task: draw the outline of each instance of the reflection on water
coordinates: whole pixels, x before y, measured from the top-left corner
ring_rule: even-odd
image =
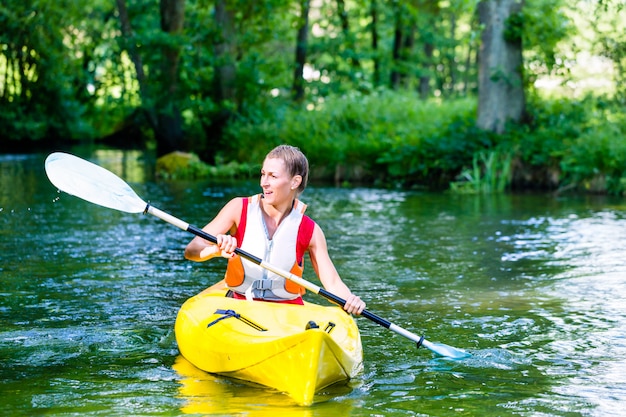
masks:
[[[121,152],[114,150],[96,150],[89,159],[101,166],[105,168],[124,179],[127,183],[145,183],[153,178],[151,166],[141,151],[129,151]]]
[[[430,340],[469,350],[473,357],[459,361],[436,358],[431,352],[364,319],[359,319],[365,356],[365,371],[349,384],[326,391],[311,408],[294,407],[284,394],[201,373],[179,356],[172,329],[178,308],[185,300],[223,276],[224,262],[197,264],[184,261],[182,251],[191,236],[150,216],[134,215],[104,209],[58,192],[47,180],[42,166],[46,155],[0,157],[0,379],[4,410],[13,415],[179,415],[186,412],[201,415],[403,416],[480,415],[621,415],[626,395],[626,257],[622,254],[626,225],[624,201],[598,197],[504,196],[458,196],[372,189],[340,189],[313,186],[302,195],[309,212],[324,229],[338,270],[349,285],[368,302],[369,310]],[[87,156],[126,179],[143,199],[192,224],[204,225],[229,198],[258,192],[256,182],[154,182],[140,153],[105,151]],[[309,263],[304,277],[315,280]],[[312,293],[306,299],[325,303]]]
[[[291,416],[309,417],[335,415],[350,415],[352,408],[352,401],[342,395],[352,390],[344,384],[340,384],[327,388],[316,396],[314,407],[301,407],[279,392],[252,384],[212,375],[197,369],[182,356],[178,356],[173,367],[182,378],[180,382],[180,398],[185,401],[180,410],[187,414],[216,415],[252,415],[256,417]]]

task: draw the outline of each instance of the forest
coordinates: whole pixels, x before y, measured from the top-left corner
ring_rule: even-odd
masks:
[[[622,0],[212,0],[4,0],[0,12],[0,153],[66,150],[78,145],[149,150],[156,158],[180,152],[190,156],[185,165],[162,172],[168,178],[205,176],[254,177],[266,152],[277,144],[288,143],[300,147],[310,159],[313,179],[334,181],[337,185],[364,184],[470,193],[534,190],[622,195],[626,194],[626,2]]]

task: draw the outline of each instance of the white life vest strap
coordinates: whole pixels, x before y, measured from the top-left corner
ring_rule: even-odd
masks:
[[[251,301],[255,298],[265,298],[265,291],[268,290],[284,289],[284,283],[280,281],[271,279],[262,279],[258,280],[255,280],[248,288],[245,292],[246,300]]]

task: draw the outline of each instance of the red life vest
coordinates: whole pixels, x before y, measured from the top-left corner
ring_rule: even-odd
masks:
[[[304,269],[304,254],[308,249],[315,225],[314,221],[303,213],[307,206],[296,199],[290,213],[281,222],[272,239],[268,238],[260,206],[262,196],[259,194],[248,198],[243,198],[242,210],[239,225],[235,235],[239,247],[243,250],[266,261],[273,266],[290,272],[301,277]],[[229,259],[225,277],[226,283],[231,290],[239,294],[247,294],[249,298],[253,298],[278,301],[285,300],[292,300],[300,297],[306,292],[304,288],[236,255]]]

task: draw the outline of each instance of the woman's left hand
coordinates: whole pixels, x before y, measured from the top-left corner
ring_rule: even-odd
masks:
[[[351,293],[347,298],[343,308],[347,313],[353,314],[360,315],[366,307],[366,303],[358,296]]]

